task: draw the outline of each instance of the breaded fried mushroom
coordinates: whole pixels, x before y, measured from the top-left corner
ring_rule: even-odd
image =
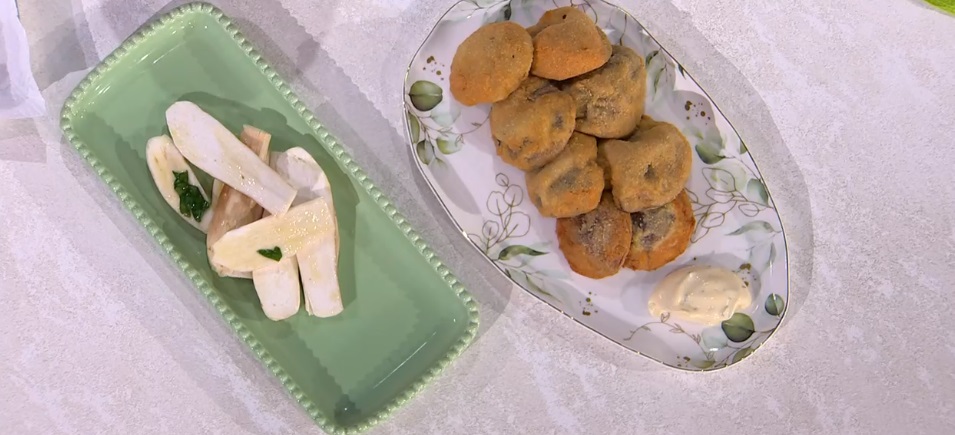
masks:
[[[573,6],[566,6],[546,11],[535,25],[527,28],[528,33],[533,37],[549,26],[574,21],[593,24],[593,20],[579,9]]]
[[[544,78],[555,80],[566,80],[592,71],[604,65],[611,58],[612,46],[605,33],[588,19],[586,21],[578,20],[569,20],[546,27],[533,37],[534,53],[534,58],[531,70],[531,74]]]
[[[561,91],[546,80],[531,76],[521,84],[519,88],[505,100],[493,104],[490,113],[490,124],[492,136],[496,145],[497,153],[503,161],[525,171],[536,170],[551,161],[564,150],[574,130],[575,107],[573,99],[566,93]]]
[[[679,257],[688,248],[696,224],[690,200],[685,191],[681,191],[674,200],[662,206],[631,214],[632,228],[633,233],[630,252],[625,263],[626,267],[637,270],[655,270]]]
[[[597,147],[595,138],[575,132],[568,143],[567,148],[552,161],[537,171],[526,173],[526,183],[529,197],[543,216],[554,217],[572,217],[591,211],[598,206],[604,187],[603,169],[596,164]]]
[[[632,235],[632,227],[630,215],[616,207],[609,194],[604,194],[596,210],[575,217],[558,219],[556,228],[559,246],[572,270],[581,275],[596,279],[602,278],[616,274],[620,269],[629,252]]]
[[[614,198],[619,208],[632,213],[661,206],[673,200],[683,189],[689,178],[692,164],[692,152],[688,142],[681,132],[672,124],[654,121],[647,116],[646,120],[632,137],[632,141],[616,140],[607,140],[598,145],[598,161],[610,175],[610,181]]]
[[[522,26],[509,21],[485,25],[466,38],[457,49],[451,64],[450,87],[453,96],[461,103],[468,106],[485,103],[493,103],[504,99],[520,86],[521,82],[528,77],[533,58],[533,45],[531,37]]]
[[[601,138],[622,138],[628,136],[637,126],[644,111],[647,86],[647,74],[643,58],[629,48],[623,46],[615,45],[609,61],[599,69],[572,79],[562,84],[561,88],[573,96],[577,105],[577,131]]]

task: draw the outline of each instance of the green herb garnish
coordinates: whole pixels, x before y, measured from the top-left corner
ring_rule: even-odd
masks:
[[[261,249],[257,251],[257,252],[264,257],[271,259],[275,261],[280,261],[283,255],[280,247],[277,246],[271,249]]]
[[[189,183],[188,171],[179,172],[173,171],[174,177],[174,189],[180,197],[179,211],[185,216],[193,218],[196,222],[200,222],[204,213],[209,209],[210,203],[204,198],[200,189],[196,186]]]

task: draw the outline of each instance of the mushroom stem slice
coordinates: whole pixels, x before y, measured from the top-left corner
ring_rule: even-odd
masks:
[[[164,135],[148,139],[146,149],[147,165],[154,182],[167,204],[175,210],[178,215],[191,225],[203,232],[207,231],[213,218],[214,212],[211,207],[203,213],[200,220],[196,221],[192,215],[188,216],[180,212],[181,197],[175,188],[175,174],[187,172],[189,184],[197,187],[200,194],[207,202],[209,198],[199,183],[193,171],[175,145],[170,137]]]
[[[338,230],[336,225],[331,236],[323,238],[299,251],[296,256],[302,279],[302,284],[305,296],[305,305],[307,313],[319,317],[331,317],[343,311],[343,306],[338,278],[338,253],[339,239]],[[298,146],[280,154],[272,154],[271,166],[291,184],[298,192],[293,203],[320,198],[328,202],[330,210],[334,213],[334,208],[331,187],[325,173],[308,152]]]
[[[304,290],[306,311],[311,315],[318,317],[331,317],[343,312],[343,306],[337,272],[337,250],[334,241],[331,237],[327,237],[301,250],[296,256],[302,280],[302,285]]]
[[[298,265],[295,256],[284,257],[278,262],[256,270],[252,272],[252,280],[264,312],[269,319],[277,321],[286,319],[297,313],[301,305],[301,291]]]
[[[171,105],[166,112],[167,123],[175,145],[187,160],[213,177],[247,195],[272,214],[281,214],[288,210],[296,194],[295,190],[260,158],[219,122],[192,102],[180,101]]]
[[[216,196],[213,202],[215,211],[213,220],[210,224],[207,239],[207,253],[213,270],[221,276],[250,279],[252,275],[248,272],[239,272],[225,267],[212,261],[211,247],[227,232],[258,220],[262,217],[263,209],[253,199],[237,190],[216,180],[213,186],[214,195],[218,184],[220,191]],[[264,163],[269,157],[269,152],[271,135],[265,131],[246,125],[240,135],[240,141],[260,158]]]
[[[296,255],[300,250],[324,237],[330,237],[334,229],[334,219],[325,201],[321,197],[292,208],[282,214],[270,216],[228,232],[212,246],[210,261],[221,266],[240,272],[248,272],[268,266],[284,258]]]

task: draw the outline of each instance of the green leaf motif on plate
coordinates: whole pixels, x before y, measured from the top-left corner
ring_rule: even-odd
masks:
[[[746,147],[744,141],[743,143],[741,139],[739,150],[739,154],[742,155],[747,153],[748,152],[748,148]]]
[[[531,280],[527,272],[511,268],[505,268],[505,274],[519,285],[531,291],[545,295],[552,298],[556,297],[545,290]]]
[[[769,195],[762,181],[758,179],[752,179],[747,183],[746,190],[746,197],[752,201],[756,202],[763,205],[769,205]]]
[[[725,192],[731,192],[735,190],[735,177],[728,171],[718,168],[704,168],[702,171],[704,176],[710,187],[718,191]]]
[[[734,355],[732,359],[732,363],[736,363],[740,361],[753,353],[755,349],[750,347],[746,347],[737,351]]]
[[[645,62],[646,66],[649,66],[651,61],[659,54],[659,50],[655,50],[647,55],[645,59]]]
[[[697,144],[695,148],[698,155],[703,162],[707,164],[714,164],[726,158],[722,155],[723,145],[721,142],[711,141],[706,141]]]
[[[750,338],[755,331],[754,321],[747,314],[741,313],[734,313],[731,318],[722,322],[721,327],[723,331],[729,340],[737,343],[744,342]]]
[[[443,96],[443,90],[437,85],[429,81],[423,80],[418,80],[410,87],[409,94],[412,104],[417,110],[424,112],[429,111],[441,103]]]
[[[418,143],[420,139],[421,129],[420,122],[417,117],[413,115],[410,111],[406,111],[411,138],[413,143]]]
[[[555,296],[550,293],[546,291],[535,283],[528,277],[527,277],[525,281],[529,289],[531,289],[531,290],[553,298]]]
[[[462,149],[463,141],[459,135],[455,140],[449,140],[445,138],[438,138],[436,141],[436,146],[442,153],[446,155],[456,153]]]
[[[716,361],[714,360],[699,360],[693,359],[695,360],[690,361],[690,364],[697,368],[702,369],[707,369],[715,365]]]
[[[454,124],[460,116],[460,106],[450,103],[450,101],[444,101],[444,104],[436,105],[431,111],[430,115],[431,119],[437,126],[441,127],[440,131],[451,131]]]
[[[498,260],[508,260],[515,257],[519,255],[523,255],[538,256],[547,254],[544,252],[538,251],[526,246],[520,245],[512,245],[505,248],[500,252]]]
[[[775,233],[776,231],[772,226],[772,225],[765,221],[756,221],[745,224],[736,230],[728,234],[730,236],[743,235],[749,233]]]
[[[766,300],[764,306],[767,313],[774,316],[778,316],[782,313],[785,308],[785,303],[781,296],[777,294],[771,294]]]
[[[748,258],[749,263],[752,264],[753,269],[757,271],[763,271],[775,261],[776,257],[776,249],[775,245],[770,239],[763,242],[750,241],[755,245],[750,250],[750,254]]]
[[[428,143],[424,140],[422,140],[417,143],[416,148],[416,153],[419,159],[423,164],[428,165],[434,160],[435,156],[434,149],[432,145]]]

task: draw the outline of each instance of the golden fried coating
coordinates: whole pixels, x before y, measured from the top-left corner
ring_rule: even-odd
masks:
[[[616,274],[621,268],[628,254],[632,237],[632,226],[629,214],[617,208],[609,194],[604,194],[597,208],[585,214],[570,218],[561,218],[557,220],[557,234],[560,248],[573,271],[581,275],[596,279],[602,278]]]
[[[673,200],[683,189],[689,177],[692,164],[692,153],[688,142],[681,132],[671,124],[663,122],[656,122],[646,116],[647,123],[645,127],[642,123],[630,141],[618,140],[603,141],[598,147],[598,160],[610,174],[613,196],[619,208],[632,213],[663,205]]]
[[[623,138],[630,134],[638,124],[643,114],[647,87],[647,73],[643,59],[631,49],[623,46],[613,45],[611,58],[605,65],[596,70],[565,82],[561,87],[573,96],[577,105],[577,130],[600,138]]]
[[[564,150],[574,130],[575,105],[572,97],[543,79],[531,76],[522,83],[519,88],[504,100],[493,104],[490,113],[491,132],[497,148],[497,153],[503,161],[525,171],[536,170],[551,161]]]
[[[451,64],[450,87],[453,96],[461,103],[468,106],[485,103],[491,103],[503,100],[515,90],[528,75],[533,59],[533,44],[530,36],[525,29],[516,23],[507,21],[485,25],[466,38],[457,49]]]
[[[657,121],[648,115],[644,114],[641,118],[637,126],[629,136],[626,140],[633,142],[638,141],[642,134],[656,127],[664,124],[673,126],[671,124],[661,121]]]
[[[566,80],[592,71],[604,65],[611,58],[612,47],[605,33],[588,19],[586,21],[580,20],[569,20],[548,26],[533,37],[534,53],[534,58],[531,71],[533,75],[554,80]]]
[[[696,224],[689,198],[685,191],[681,191],[679,195],[672,201],[663,206],[631,214],[632,226],[632,243],[625,264],[628,268],[638,270],[655,270],[679,257],[688,248]]]
[[[604,187],[603,169],[596,164],[597,146],[595,138],[575,132],[569,141],[566,149],[553,160],[537,171],[527,173],[525,178],[529,197],[544,217],[572,217],[591,211],[598,206]]]
[[[578,8],[571,6],[567,6],[546,11],[535,25],[527,28],[528,33],[533,37],[549,26],[566,22],[576,21],[593,24],[593,20]]]

